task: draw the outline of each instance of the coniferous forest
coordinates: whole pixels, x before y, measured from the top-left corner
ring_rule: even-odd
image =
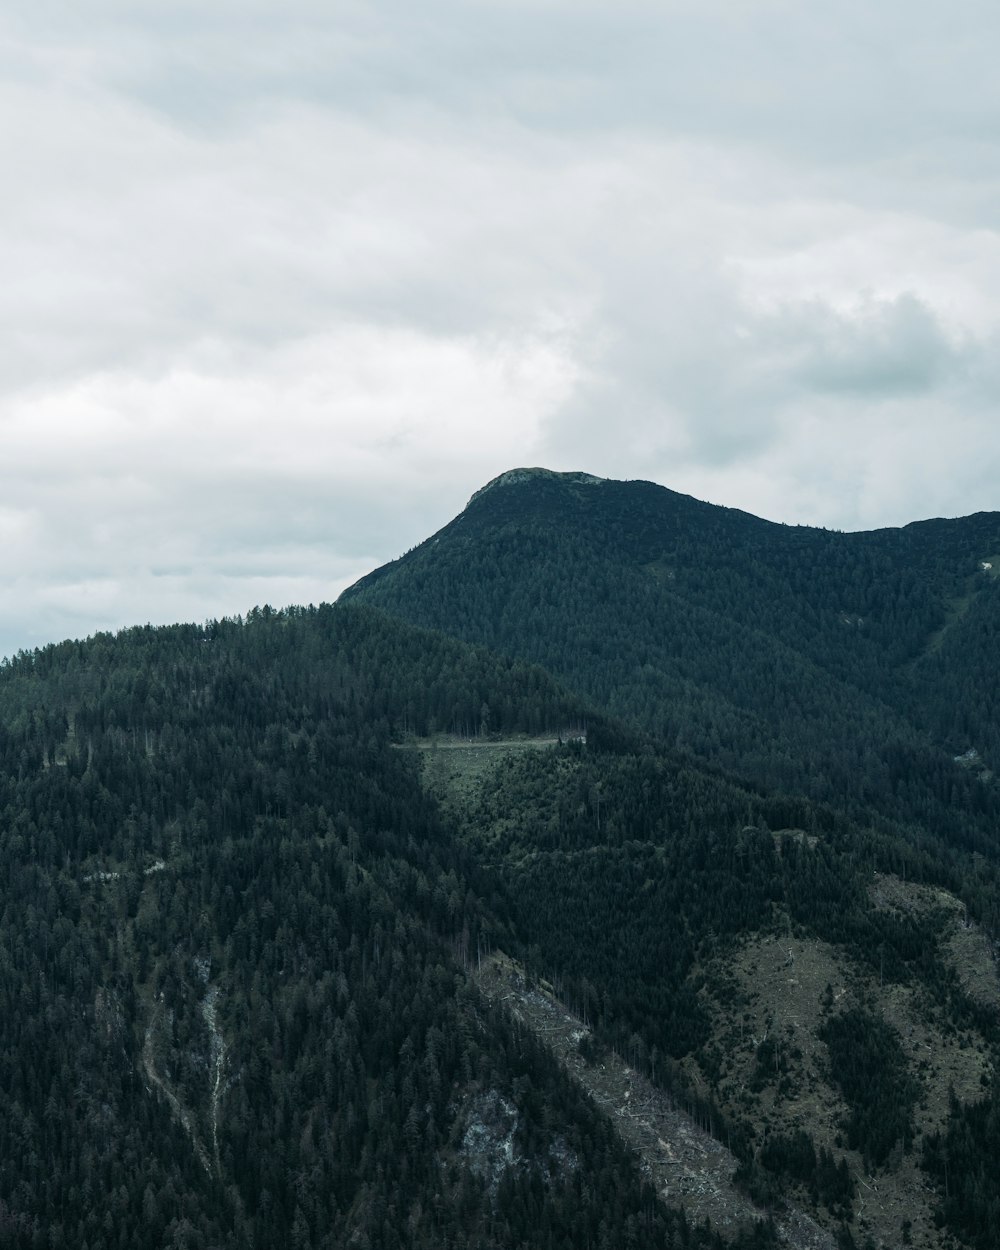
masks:
[[[360,584],[339,605],[271,610],[201,625],[137,628],[20,654],[0,668],[0,1102],[0,1246],[745,1247],[778,1244],[789,1208],[806,1211],[830,1246],[993,1244],[1000,992],[991,948],[1000,927],[995,650],[1000,515],[853,536],[778,526],[651,487],[534,471],[505,475],[436,538]],[[692,1221],[677,1194],[665,1194],[578,1073],[597,1073],[611,1055],[732,1152],[736,1183],[756,1206],[756,1222]],[[522,968],[526,994],[546,994],[580,1022],[580,1056],[568,1065],[524,1018],[483,991],[482,966],[499,952]]]

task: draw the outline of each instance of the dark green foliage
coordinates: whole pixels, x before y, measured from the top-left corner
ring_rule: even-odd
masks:
[[[819,1202],[835,1213],[849,1214],[856,1187],[844,1158],[835,1160],[831,1151],[822,1147],[817,1151],[814,1142],[802,1129],[790,1134],[771,1134],[760,1151],[760,1165],[773,1174],[786,1177],[803,1186],[814,1202]]]
[[[1000,772],[1000,734],[996,684],[989,679],[1000,621],[1000,581],[979,567],[1000,549],[1000,513],[856,535],[777,525],[728,509],[713,507],[645,482],[583,483],[577,475],[533,473],[489,487],[433,539],[361,581],[348,594],[409,619],[541,664],[602,706],[717,766],[771,788],[811,795],[869,824],[874,818],[991,855],[1000,814],[1000,789],[952,758],[974,746],[987,766]]]
[[[700,997],[706,962],[748,933],[784,933],[790,924],[849,950],[886,982],[918,979],[951,1014],[990,1030],[990,1022],[976,1015],[928,939],[934,928],[910,915],[873,910],[867,896],[871,862],[893,855],[893,843],[859,832],[827,810],[760,795],[668,753],[638,750],[627,739],[622,750],[573,747],[506,758],[485,783],[465,822],[465,841],[505,886],[522,955],[553,983],[602,1040],[661,1081],[740,1152],[750,1149],[743,1127],[722,1124],[715,1107],[695,1100],[672,1061],[697,1051],[703,1070],[715,1079],[718,1060],[709,1043],[709,1022]],[[759,1047],[752,1087],[779,1085],[788,1070],[789,1052],[770,1038]],[[771,834],[768,826],[786,827],[790,820],[821,832],[812,846],[801,834]]]
[[[918,1092],[916,1082],[908,1075],[905,1057],[897,1034],[881,1017],[861,1009],[854,1009],[827,1019],[818,1036],[827,1044],[833,1078],[839,1086],[850,1109],[846,1129],[848,1146],[861,1151],[874,1165],[883,1165],[898,1142],[908,1147],[912,1136],[912,1115]]]
[[[856,1187],[843,1156],[837,1162],[830,1151],[824,1148],[817,1151],[811,1137],[802,1130],[786,1135],[778,1133],[769,1135],[756,1159],[749,1159],[741,1163],[734,1178],[756,1205],[768,1209],[782,1209],[789,1180],[815,1204],[823,1204],[835,1218],[849,1219]]]
[[[886,982],[917,982],[930,1009],[997,1042],[996,1020],[966,997],[934,940],[940,920],[871,907],[873,873],[888,872],[960,891],[974,916],[1000,928],[997,786],[982,771],[1000,757],[992,666],[1000,588],[976,563],[1000,548],[995,516],[851,536],[779,527],[639,484],[591,485],[548,475],[488,490],[433,543],[370,579],[357,594],[497,651],[403,625],[366,605],[253,611],[246,620],[128,631],[19,656],[0,673],[0,1245],[422,1247],[719,1246],[718,1238],[661,1207],[610,1129],[541,1046],[479,999],[464,971],[496,944],[548,979],[596,1030],[583,1049],[592,1064],[612,1045],[734,1147],[748,1191],[775,1208],[790,1187],[844,1218],[853,1194],[845,1164],[802,1133],[771,1133],[757,1154],[748,1125],[724,1123],[711,1093],[727,1060],[703,1004],[732,992],[719,965],[745,934],[815,934]],[[855,1010],[825,1023],[831,1069],[851,1108],[846,1137],[877,1166],[909,1141],[914,1096],[897,1038],[875,1013]],[[586,726],[587,742],[512,755],[486,778],[460,824],[423,789],[410,736],[448,731],[467,737],[551,732]],[[925,1164],[942,1183],[944,1220],[973,1239],[995,1220],[985,1172],[968,1161],[997,1158],[993,1091],[979,1108],[954,1107],[947,1133],[929,1144]],[[752,1082],[781,1087],[795,1055],[772,1039],[759,1047]],[[692,1055],[707,1083],[696,1093],[677,1061]],[[775,1231],[764,1222],[736,1245],[771,1245]],[[511,1129],[509,1167],[487,1143]]]
[[[996,1161],[1000,1154],[1000,1098],[995,1088],[986,1097],[973,1105],[962,1105],[952,1096],[949,1118],[945,1131],[929,1137],[924,1144],[924,1165],[937,1181],[941,1198],[940,1221],[956,1231],[975,1250],[992,1250],[997,1240],[997,1230],[1000,1225],[1000,1193],[996,1180]]]
[[[538,1046],[480,1003],[460,970],[469,953],[503,926],[506,904],[444,824],[419,785],[416,760],[389,743],[394,729],[460,721],[490,698],[491,722],[512,731],[568,722],[578,709],[540,673],[404,629],[367,611],[327,609],[254,613],[247,621],[130,632],[22,656],[0,674],[0,1240],[10,1246],[319,1246],[421,1247],[466,1241],[480,1246],[717,1245],[656,1203],[613,1134]],[[467,1162],[464,1143],[472,1106],[491,1091],[510,1100],[517,1116],[517,1161],[492,1188]]]
[[[631,787],[614,783],[595,759],[572,780],[511,778],[495,800],[532,813],[482,849],[514,883],[522,927],[532,936],[539,961],[624,1051],[636,1037],[666,1056],[700,1044],[706,1027],[697,1002],[699,956],[743,930],[785,923],[840,945],[886,982],[918,980],[929,991],[940,1017],[998,1042],[995,1017],[966,996],[938,954],[934,918],[872,911],[867,895],[875,872],[941,885],[960,896],[990,936],[1000,932],[1000,692],[995,673],[1000,621],[1000,513],[931,521],[862,535],[776,525],[643,483],[594,482],[577,475],[530,471],[507,475],[476,496],[462,515],[426,543],[357,584],[348,596],[542,665],[601,706],[648,732],[679,785],[671,792],[634,769]],[[914,1091],[904,1078],[899,1042],[874,1016],[827,1024],[833,1068],[852,1106],[847,1136],[877,1164],[908,1142]],[[780,865],[768,851],[736,901],[734,849],[743,826],[819,835],[813,847],[797,835],[780,838]],[[621,757],[643,754],[643,743],[601,742]],[[701,1071],[717,1075],[718,1053],[703,1047]],[[755,1080],[783,1079],[765,1057]],[[721,906],[725,899],[738,917],[728,930]],[[667,863],[684,884],[667,883]],[[784,815],[775,794],[789,796]]]
[[[755,1205],[766,1210],[783,1210],[785,1206],[783,1194],[784,1188],[779,1178],[752,1161],[743,1161],[734,1174],[734,1182],[750,1199]]]

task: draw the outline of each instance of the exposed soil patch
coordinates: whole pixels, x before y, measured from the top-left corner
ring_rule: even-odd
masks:
[[[870,889],[870,896],[876,907],[919,916],[942,913],[946,919],[941,945],[942,952],[957,974],[964,990],[977,1002],[1000,1011],[1000,978],[998,974],[996,952],[987,935],[968,918],[964,904],[949,892],[936,887],[908,882],[891,875],[879,874]]]
[[[431,740],[416,740],[406,745],[421,752],[423,763],[423,780],[425,787],[439,799],[445,807],[461,813],[467,812],[479,799],[484,782],[493,775],[497,765],[503,759],[529,751],[542,750],[558,745],[560,737],[518,738],[500,740],[459,738],[442,736]],[[566,741],[571,737],[580,737],[578,731],[568,731],[561,740]]]
[[[575,1079],[609,1116],[624,1140],[640,1155],[643,1165],[665,1203],[682,1208],[695,1223],[708,1219],[721,1232],[732,1232],[762,1218],[760,1213],[731,1183],[737,1162],[728,1149],[695,1124],[691,1117],[676,1108],[669,1096],[615,1055],[606,1053],[590,1062],[581,1054],[580,1043],[590,1034],[586,1026],[545,987],[528,985],[519,966],[499,953],[484,961],[477,979],[489,999],[503,1002],[514,1017],[548,1045]],[[779,1234],[787,1245],[805,1250],[833,1250],[835,1240],[802,1212],[789,1210],[778,1221]]]
[[[989,1067],[984,1039],[976,1032],[955,1033],[940,1017],[922,989],[913,985],[879,984],[879,976],[852,964],[836,949],[815,939],[759,937],[706,967],[703,1000],[713,1019],[713,1042],[696,1062],[689,1059],[684,1066],[703,1091],[713,1090],[724,1110],[754,1126],[760,1145],[772,1133],[808,1132],[815,1144],[845,1158],[858,1186],[852,1229],[860,1242],[870,1236],[876,1245],[899,1246],[903,1220],[910,1220],[912,1245],[930,1250],[951,1244],[934,1225],[935,1192],[917,1163],[922,1136],[945,1125],[950,1086],[963,1101],[982,1096],[981,1079]],[[844,1129],[850,1111],[830,1076],[829,1052],[816,1033],[829,1016],[859,1006],[878,1012],[899,1036],[909,1071],[919,1083],[920,1093],[914,1115],[914,1151],[905,1155],[901,1146],[876,1172],[866,1167],[860,1154],[847,1148]]]
[[[142,1054],[143,1068],[148,1078],[166,1099],[176,1120],[181,1124],[189,1138],[195,1153],[205,1171],[211,1174],[213,1169],[208,1154],[197,1130],[193,1113],[186,1107],[172,1087],[157,1069],[155,1053],[155,1038],[161,1019],[162,1009],[158,1007],[146,1031]]]

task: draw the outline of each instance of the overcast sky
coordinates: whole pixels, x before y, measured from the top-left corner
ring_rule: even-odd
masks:
[[[441,527],[489,477],[521,464],[644,479],[779,520],[857,529],[1000,507],[1000,156],[1000,7],[991,2],[744,0],[454,0],[288,3],[164,0],[8,4],[0,21],[0,561],[0,654],[97,629],[240,613],[257,603],[319,602]]]

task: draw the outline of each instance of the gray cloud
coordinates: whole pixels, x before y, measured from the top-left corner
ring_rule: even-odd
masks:
[[[996,506],[1000,246],[996,208],[1000,171],[992,144],[1000,103],[992,62],[1000,15],[980,0],[947,14],[931,4],[842,5],[834,11],[787,0],[597,3],[430,0],[425,4],[195,4],[98,0],[93,5],[45,4],[4,16],[0,49],[0,159],[9,173],[0,210],[0,445],[0,564],[8,591],[0,615],[0,651],[110,625],[242,611],[257,601],[319,600],[442,525],[489,476],[523,462],[645,478],[783,519],[854,527]]]
[[[849,316],[821,306],[808,306],[785,315],[796,317],[788,337],[798,341],[798,377],[807,388],[825,392],[844,392],[871,398],[927,393],[962,372],[962,353],[949,342],[938,320],[923,302],[908,293],[883,302],[866,301]]]

